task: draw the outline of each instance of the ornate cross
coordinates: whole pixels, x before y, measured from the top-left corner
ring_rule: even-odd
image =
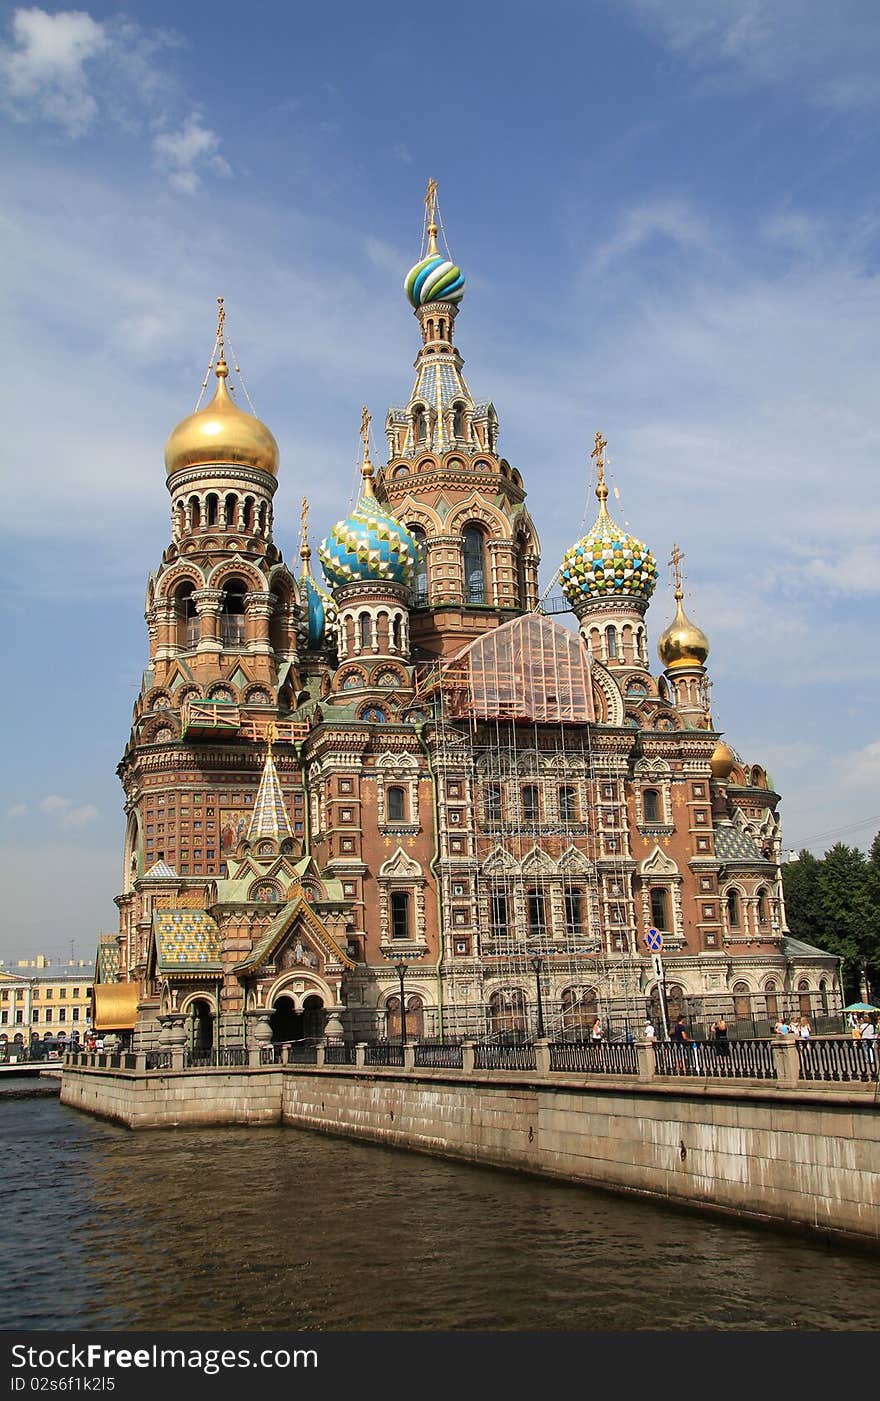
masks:
[[[685,556],[677,544],[674,543],[669,564],[672,569],[676,595],[677,597],[681,595],[682,587],[682,576],[681,565]]]
[[[222,296],[217,298],[218,306],[218,321],[217,336],[220,358],[224,359],[224,334],[225,316],[224,299]]]
[[[424,202],[428,212],[428,217],[429,223],[435,223],[435,210],[438,185],[435,179],[429,177],[427,185],[427,190]]]
[[[600,483],[604,482],[604,472],[605,466],[604,451],[607,446],[607,441],[602,436],[601,431],[597,431],[595,437],[595,445],[590,457],[595,458],[597,462],[597,479]]]
[[[371,421],[371,416],[366,405],[362,406],[362,414],[360,435],[363,445],[363,451],[364,463],[369,462],[369,433]]]

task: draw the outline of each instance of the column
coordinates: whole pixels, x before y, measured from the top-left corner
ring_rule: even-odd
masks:
[[[210,653],[219,653],[223,650],[220,638],[220,615],[223,597],[222,590],[203,589],[196,592],[193,596],[200,621],[200,633],[197,651],[199,654]]]

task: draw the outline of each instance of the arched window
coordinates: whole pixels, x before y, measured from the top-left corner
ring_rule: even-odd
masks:
[[[494,991],[489,999],[489,1029],[493,1035],[503,1035],[507,1033],[517,1036],[524,1034],[526,1028],[525,1015],[525,1004],[523,992],[518,987]]]
[[[598,993],[595,987],[570,987],[563,990],[561,1001],[563,1034],[568,1033],[567,1039],[579,1040],[585,1039],[598,1013]]]
[[[245,498],[244,507],[244,528],[248,531],[252,531],[254,526],[254,498],[250,496]]]
[[[610,625],[605,629],[606,647],[606,654],[609,659],[615,659],[618,655],[618,647],[617,632],[615,627]]]
[[[558,791],[559,807],[559,813],[561,822],[568,824],[577,822],[577,810],[576,791],[574,787],[567,785],[560,787]]]
[[[732,989],[734,1005],[734,1012],[737,1019],[748,1019],[751,1015],[751,1000],[749,986],[744,982],[736,982]]]
[[[585,894],[583,890],[575,888],[567,888],[564,894],[566,933],[572,936],[580,936],[584,931]]]
[[[522,787],[521,793],[523,822],[534,823],[540,820],[539,788],[534,784],[527,784]]]
[[[427,561],[426,532],[421,527],[410,525],[408,529],[417,546],[417,551],[413,584],[413,606],[418,607],[428,606],[428,572]]]
[[[206,499],[206,524],[209,526],[216,526],[218,522],[219,500],[218,496],[214,493],[209,493]]]
[[[423,407],[416,407],[414,414],[414,440],[417,445],[424,443],[426,441],[427,433],[426,416]]]
[[[238,498],[234,493],[226,494],[225,501],[225,522],[228,529],[236,529],[238,524],[237,517]]]
[[[503,796],[501,784],[490,783],[486,785],[485,796],[486,821],[487,825],[499,824],[503,819]]]
[[[490,898],[490,931],[493,938],[500,938],[507,935],[509,926],[509,913],[508,894],[502,889],[493,889]]]
[[[454,406],[453,421],[453,435],[455,439],[461,439],[464,435],[464,408],[459,402]]]
[[[727,891],[726,904],[729,928],[738,928],[740,924],[740,910],[739,893],[734,887]]]
[[[653,789],[646,789],[643,794],[644,814],[644,819],[646,823],[660,823],[662,819],[660,805],[660,796],[658,791]]]
[[[406,817],[405,806],[405,792],[402,786],[392,786],[387,789],[387,819],[391,822],[404,822]]]
[[[544,894],[540,890],[532,888],[527,893],[527,904],[529,932],[531,938],[543,938],[546,933],[546,907]]]
[[[393,940],[407,940],[410,936],[410,893],[405,891],[394,891],[391,895],[391,931]]]
[[[368,649],[371,645],[371,619],[368,613],[364,612],[359,615],[359,641],[361,650]]]
[[[392,620],[391,635],[391,643],[393,650],[402,651],[402,620],[399,615],[395,615]]]
[[[190,516],[190,528],[194,530],[198,529],[201,521],[201,510],[200,501],[197,495],[193,495],[189,498]]]
[[[484,558],[484,537],[482,531],[473,526],[468,526],[462,533],[465,588],[465,603],[470,604],[482,604],[486,602],[486,584]]]
[[[516,559],[518,598],[518,605],[524,609],[528,607],[529,600],[528,577],[526,558],[528,551],[528,542],[525,536],[519,536],[517,544]]]
[[[665,888],[654,886],[650,892],[651,915],[653,927],[662,931],[668,931],[670,927],[669,918],[669,907],[668,892]]]
[[[821,979],[819,986],[819,991],[822,1015],[828,1016],[829,1011],[829,1001],[827,980]]]
[[[767,923],[769,919],[768,894],[766,888],[761,888],[758,893],[757,904],[757,913],[759,923],[763,925]]]
[[[234,647],[243,645],[245,638],[245,600],[246,586],[241,579],[230,579],[225,583],[221,617],[221,642],[224,647]]]
[[[765,984],[764,991],[766,1011],[768,1019],[776,1019],[778,1016],[778,1000],[776,983],[771,980]]]
[[[798,1001],[801,1015],[808,1017],[812,1016],[811,997],[808,983],[805,979],[801,979],[798,983]]]
[[[195,586],[190,580],[178,586],[175,596],[177,623],[177,646],[184,651],[193,651],[198,647],[200,623],[195,600]]]

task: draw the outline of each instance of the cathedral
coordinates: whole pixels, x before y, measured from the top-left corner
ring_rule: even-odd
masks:
[[[496,405],[471,393],[455,331],[466,280],[439,240],[435,182],[426,196],[421,256],[403,282],[421,339],[406,405],[388,410],[381,456],[362,410],[360,499],[312,553],[304,498],[299,565],[291,569],[274,542],[273,502],[281,466],[273,432],[236,401],[227,360],[222,298],[211,370],[213,397],[173,429],[165,450],[171,538],[146,587],[149,656],[119,772],[125,795],[126,833],[118,934],[100,936],[95,992],[96,1024],[149,1050],[175,1022],[196,1049],[221,1049],[326,1037],[332,1042],[391,1039],[581,1038],[598,1015],[613,1034],[677,1016],[746,1018],[753,1034],[793,1005],[819,1018],[841,1007],[838,960],[797,940],[787,928],[780,874],[779,797],[762,765],[745,761],[712,725],[707,636],[684,612],[680,548],[672,550],[673,619],[658,635],[659,674],[653,673],[646,618],[659,575],[651,549],[616,523],[609,509],[604,438],[594,435],[595,522],[558,563],[552,594],[539,591],[540,546],[521,471],[500,454]]]

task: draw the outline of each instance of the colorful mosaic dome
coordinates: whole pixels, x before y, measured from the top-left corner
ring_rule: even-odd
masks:
[[[331,587],[339,587],[353,582],[380,581],[409,585],[412,581],[419,547],[404,526],[372,496],[365,493],[350,516],[334,525],[328,537],[322,541],[318,552],[325,575]]]
[[[436,251],[430,252],[409,271],[403,284],[407,296],[414,309],[431,301],[460,302],[464,294],[465,279],[459,267]]]
[[[654,591],[657,579],[657,565],[651,552],[645,544],[619,527],[607,511],[602,500],[598,518],[588,534],[565,553],[560,568],[560,586],[572,604],[586,599],[631,596],[649,599]]]
[[[308,626],[308,645],[311,650],[323,646],[327,632],[331,630],[336,618],[336,607],[332,596],[317,583],[310,574],[306,574],[302,581],[307,606]]]

